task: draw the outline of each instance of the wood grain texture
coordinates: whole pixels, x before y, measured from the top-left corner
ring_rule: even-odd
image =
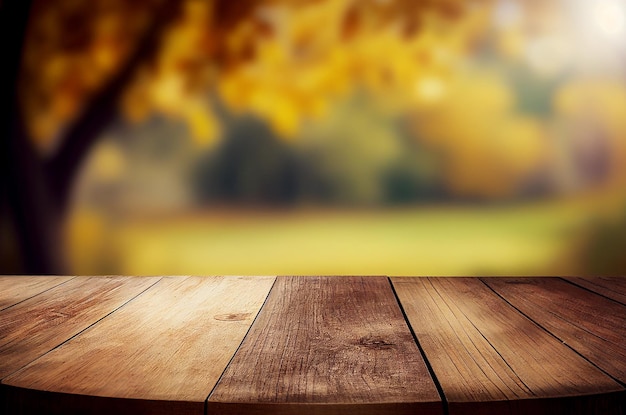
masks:
[[[116,309],[155,283],[159,278],[90,277],[92,278],[82,278],[78,277],[57,286],[0,312],[0,379],[4,378],[59,345]]]
[[[403,317],[387,279],[382,277],[279,277],[264,307],[236,355],[208,400],[207,407],[209,414],[250,414],[265,413],[288,414],[345,414],[349,413],[370,414],[442,414],[442,407],[438,393]]]
[[[26,389],[54,392],[50,400],[62,409],[77,406],[89,413],[107,414],[114,412],[125,400],[136,413],[166,414],[203,414],[204,402],[240,344],[271,289],[275,277],[167,277],[102,321],[5,380],[5,384]],[[37,413],[40,407],[34,406],[37,399],[22,398],[14,401],[15,405],[29,408],[27,413]],[[90,400],[89,396],[115,398],[110,400],[98,399]]]
[[[615,378],[626,384],[626,306],[576,286],[557,278],[533,278],[529,279],[485,279],[484,282],[510,303],[559,339]]]
[[[626,277],[588,277],[586,278],[576,277],[563,278],[572,283],[592,291],[626,305]]]
[[[51,276],[47,277],[37,276],[0,276],[0,311],[12,306],[65,282],[73,277],[61,276]]]
[[[623,389],[615,382],[502,300],[478,279],[456,278],[393,278],[392,282],[403,307],[447,400],[450,414],[586,414],[618,414],[623,408],[618,403],[624,399]],[[595,395],[591,400],[580,396]]]

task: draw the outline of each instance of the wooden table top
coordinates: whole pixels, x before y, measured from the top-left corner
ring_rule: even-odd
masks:
[[[0,414],[343,414],[548,414],[626,414],[626,278],[467,278],[349,277],[20,277],[0,276]]]

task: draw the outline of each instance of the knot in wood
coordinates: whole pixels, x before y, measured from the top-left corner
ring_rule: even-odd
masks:
[[[357,344],[368,348],[379,350],[384,349],[388,349],[392,348],[395,344],[380,337],[366,336],[367,337],[362,337],[358,340]]]
[[[240,321],[245,320],[252,314],[250,313],[226,313],[228,314],[223,314],[215,315],[214,318],[215,320],[224,321]]]

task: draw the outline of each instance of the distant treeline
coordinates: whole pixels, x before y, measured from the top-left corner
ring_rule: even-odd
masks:
[[[383,124],[365,119],[355,121],[364,125],[350,125],[350,121],[344,122],[342,127],[329,130],[313,126],[300,137],[289,142],[277,137],[266,124],[252,117],[244,117],[231,124],[217,148],[200,157],[192,173],[193,190],[200,202],[279,204],[292,204],[298,202],[323,204],[364,205],[380,205],[442,200],[448,197],[440,176],[441,166],[436,154],[422,147],[407,134],[403,132],[401,123]]]

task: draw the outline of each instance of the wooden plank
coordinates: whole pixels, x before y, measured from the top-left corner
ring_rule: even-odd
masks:
[[[409,414],[442,414],[442,406],[439,395],[403,317],[387,279],[382,277],[279,277],[264,307],[236,355],[208,400],[207,409],[209,414],[246,414],[255,413],[290,414]]]
[[[0,379],[4,378],[62,343],[113,311],[155,283],[159,278],[90,277],[92,278],[75,278],[0,312]]]
[[[528,279],[484,279],[489,286],[510,303],[562,341],[612,376],[626,384],[626,306],[620,304],[557,278],[530,278]]]
[[[0,276],[0,311],[12,306],[65,282],[73,277],[59,276],[52,276],[48,277],[36,276]]]
[[[587,414],[619,413],[618,403],[624,399],[623,390],[618,384],[502,300],[478,279],[458,278],[392,278],[394,288],[447,400],[450,414]],[[596,395],[590,400],[583,395]]]
[[[14,403],[15,407],[26,408],[25,413],[36,413],[55,405],[61,409],[73,406],[84,412],[102,414],[112,413],[126,405],[126,413],[179,414],[203,414],[204,402],[243,339],[270,290],[275,277],[168,277],[108,317],[14,375],[4,380],[5,384],[26,389],[53,392],[45,406],[27,394]],[[103,400],[90,397],[109,397],[114,399]]]
[[[626,277],[571,277],[565,279],[570,282],[609,298],[626,305]]]

